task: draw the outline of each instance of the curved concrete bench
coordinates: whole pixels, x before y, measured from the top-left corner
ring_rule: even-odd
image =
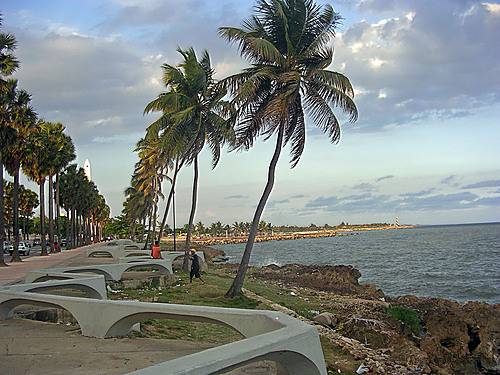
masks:
[[[131,244],[127,245],[118,245],[114,246],[107,245],[103,246],[93,247],[87,250],[86,251],[86,257],[95,257],[99,255],[104,255],[110,257],[116,258],[124,256],[125,251],[137,251],[139,252],[144,251],[148,251],[142,249],[142,245],[138,244]]]
[[[85,292],[89,298],[107,300],[107,294],[104,276],[100,275],[74,274],[69,277],[65,274],[52,272],[47,273],[45,272],[35,271],[27,278],[26,283],[9,285],[0,287],[0,290],[20,292],[27,292],[34,293],[55,291],[56,290],[73,289]],[[38,282],[33,282],[33,281],[41,280]]]
[[[36,272],[44,274],[48,279],[60,279],[64,275],[79,273],[87,274],[88,273],[102,275],[104,276],[106,280],[119,281],[121,280],[124,273],[132,270],[135,268],[151,268],[159,270],[162,273],[172,275],[172,262],[168,260],[154,259],[142,259],[135,262],[127,263],[102,264],[54,268],[36,271]],[[37,273],[29,273],[27,276],[30,282],[36,281],[37,279],[31,277]]]
[[[135,324],[146,319],[161,318],[216,323],[231,327],[245,336],[243,340],[213,348],[187,356],[169,361],[134,372],[137,375],[169,374],[176,375],[194,375],[215,374],[238,367],[247,363],[264,359],[270,359],[278,362],[292,375],[326,375],[326,369],[318,334],[315,328],[279,312],[168,304],[135,302],[131,301],[106,301],[92,299],[0,290],[0,319],[9,319],[16,306],[27,304],[63,308],[72,314],[79,324],[83,335],[93,337],[113,337],[126,335]]]

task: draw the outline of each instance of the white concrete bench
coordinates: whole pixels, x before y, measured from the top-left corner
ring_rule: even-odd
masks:
[[[106,280],[117,281],[121,280],[125,272],[133,270],[135,268],[150,268],[158,270],[160,273],[172,275],[172,262],[169,260],[153,259],[142,259],[135,262],[129,263],[124,263],[102,264],[77,266],[59,267],[41,270],[36,271],[47,275],[47,278],[57,279],[59,276],[50,276],[54,274],[63,274],[63,275],[75,273],[88,273],[102,275],[104,276]],[[37,281],[36,279],[32,279],[31,272],[27,275],[29,282]]]
[[[41,294],[0,289],[0,319],[7,319],[11,317],[14,309],[18,306],[27,304],[41,306],[59,307],[70,312],[80,325],[82,335],[99,338],[125,336],[135,324],[147,319],[159,318],[213,323],[229,326],[242,334],[246,338],[240,341],[213,348],[133,372],[136,375],[170,374],[175,375],[194,375],[217,374],[251,362],[266,359],[277,361],[292,375],[323,375],[327,374],[318,334],[315,328],[280,312],[211,307],[126,301],[114,301]]]
[[[14,284],[0,287],[0,290],[20,292],[29,292],[33,293],[48,292],[59,290],[65,290],[72,289],[81,291],[86,293],[89,298],[100,299],[107,300],[107,294],[104,276],[100,275],[78,274],[69,275],[64,273],[50,272],[32,271],[27,278],[26,283],[20,284]]]

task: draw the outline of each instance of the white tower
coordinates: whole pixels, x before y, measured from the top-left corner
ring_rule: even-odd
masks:
[[[91,181],[91,167],[90,162],[87,158],[84,163],[84,164],[83,168],[86,176],[89,181]]]

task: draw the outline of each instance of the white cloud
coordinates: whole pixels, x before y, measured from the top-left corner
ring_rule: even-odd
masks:
[[[490,12],[496,15],[500,15],[500,3],[489,3],[485,2],[481,4]]]
[[[378,58],[370,58],[369,61],[370,64],[373,69],[377,70],[383,66],[383,65],[387,63],[388,62]]]
[[[406,124],[431,118],[445,118],[468,115],[500,102],[500,49],[497,44],[500,33],[500,17],[493,16],[497,9],[496,3],[477,3],[467,16],[462,16],[468,10],[470,3],[450,0],[433,1],[427,0],[418,1],[406,0],[397,1],[365,0],[359,4],[359,9],[370,14],[371,22],[363,21],[352,24],[334,42],[336,54],[334,59],[346,64],[345,73],[356,88],[364,88],[355,98],[361,115],[356,129],[383,129],[389,124]],[[381,21],[372,21],[377,16]]]

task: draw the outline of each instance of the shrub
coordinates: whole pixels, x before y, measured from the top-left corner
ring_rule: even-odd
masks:
[[[386,309],[386,313],[394,319],[398,321],[410,329],[413,334],[418,335],[420,331],[421,326],[421,322],[416,311],[412,309],[402,306],[391,306]]]

